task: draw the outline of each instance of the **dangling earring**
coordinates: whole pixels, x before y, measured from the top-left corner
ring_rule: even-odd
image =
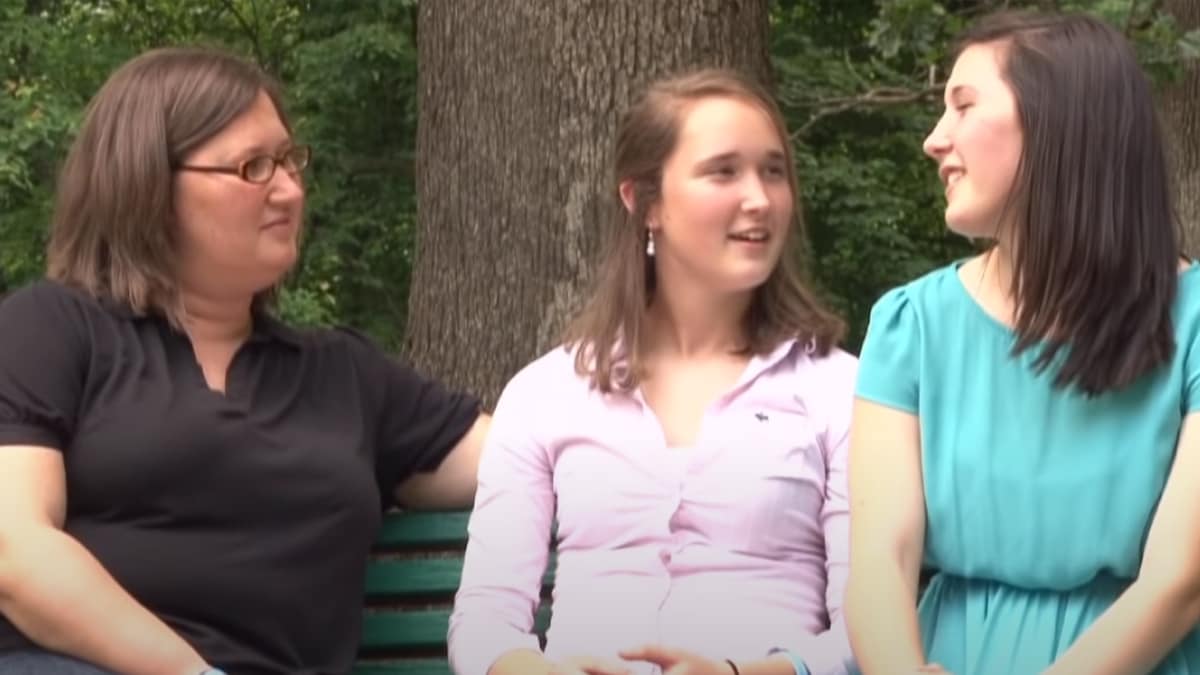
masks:
[[[653,230],[647,228],[647,234],[646,255],[649,257],[655,257],[655,250],[654,235]]]

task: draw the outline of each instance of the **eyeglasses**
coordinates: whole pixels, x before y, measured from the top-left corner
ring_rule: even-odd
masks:
[[[311,147],[306,145],[296,145],[284,150],[280,155],[259,155],[243,161],[236,167],[185,165],[177,165],[174,169],[193,171],[237,175],[244,181],[255,184],[265,184],[273,178],[277,167],[282,166],[289,174],[298,174],[308,167],[311,159]]]

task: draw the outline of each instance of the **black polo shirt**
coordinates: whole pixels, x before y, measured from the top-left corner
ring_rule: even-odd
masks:
[[[207,660],[235,675],[350,672],[359,639],[366,558],[395,485],[416,472],[433,470],[471,426],[480,411],[477,399],[450,392],[390,358],[369,340],[349,330],[296,331],[265,315],[256,316],[253,335],[232,360],[225,395],[208,389],[187,337],[158,317],[142,317],[53,282],[40,282],[8,296],[0,307],[0,445],[46,445],[63,451],[68,497],[65,530],[83,544],[124,589],[191,643]],[[12,625],[0,617],[0,650],[29,644]]]

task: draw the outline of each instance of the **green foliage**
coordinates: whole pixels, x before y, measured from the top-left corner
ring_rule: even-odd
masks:
[[[372,333],[392,347],[398,347],[402,338],[415,227],[415,194],[412,160],[416,129],[416,53],[410,37],[411,29],[400,15],[387,22],[365,17],[343,26],[330,21],[323,23],[324,34],[310,34],[291,57],[289,77],[292,108],[297,118],[296,133],[320,150],[311,173],[307,246],[294,283],[322,302],[328,315]]]
[[[44,14],[28,13],[25,3],[14,0],[0,0],[0,126],[0,292],[7,285],[14,285],[39,275],[42,268],[46,224],[49,219],[53,178],[85,98],[70,87],[79,71],[73,66],[86,61],[78,43],[79,29],[72,16],[63,16],[51,22]]]
[[[918,63],[936,63],[943,56],[948,35],[954,35],[962,26],[962,17],[949,15],[942,3],[935,0],[895,0],[881,3],[879,14],[871,21],[868,43],[883,59],[894,60],[905,56]]]

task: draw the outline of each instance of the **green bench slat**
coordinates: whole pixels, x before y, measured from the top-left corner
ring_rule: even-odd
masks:
[[[448,661],[444,659],[421,659],[409,661],[371,663],[367,662],[361,662],[355,665],[351,675],[452,675]]]
[[[380,533],[376,543],[377,548],[386,549],[443,546],[458,546],[465,545],[467,538],[467,525],[470,515],[470,511],[434,512],[420,512],[410,511],[385,514]]]
[[[360,645],[360,660],[354,665],[353,675],[451,675],[445,653],[451,603],[460,583],[470,512],[393,512],[385,514],[373,556],[367,567],[365,592],[366,602]],[[548,599],[539,607],[535,617],[535,631],[543,635],[551,619]],[[551,551],[551,560],[543,580],[546,589],[553,586],[555,561]]]
[[[368,650],[403,649],[436,649],[445,645],[450,611],[441,609],[433,610],[409,610],[401,612],[369,612],[364,615],[361,648]]]
[[[411,511],[407,512],[392,511],[384,514],[379,536],[376,541],[376,548],[384,550],[395,549],[426,549],[434,547],[465,547],[467,540],[467,529],[471,511],[433,511],[427,512]],[[557,533],[557,522],[552,525],[551,537],[552,541]]]
[[[463,561],[461,557],[442,558],[375,560],[367,567],[366,584],[366,595],[371,598],[382,596],[393,598],[445,596],[448,600],[457,591],[462,573]],[[543,580],[544,587],[552,587],[554,580],[554,561],[552,556]]]
[[[430,559],[373,561],[367,569],[366,582],[366,592],[368,597],[382,596],[395,597],[422,596],[452,596],[456,591],[460,581],[463,564],[462,558],[445,558],[443,559]]]
[[[374,611],[364,614],[361,648],[366,651],[388,651],[445,649],[450,612],[447,608],[427,610],[407,610],[400,612]],[[550,619],[550,608],[548,604],[542,603],[535,616],[535,631],[541,635],[548,628]]]

